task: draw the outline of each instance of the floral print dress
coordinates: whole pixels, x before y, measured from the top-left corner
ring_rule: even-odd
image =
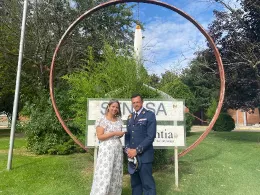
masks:
[[[99,142],[99,147],[97,161],[95,169],[92,187],[90,195],[121,195],[122,191],[123,164],[123,154],[122,145],[119,136],[115,136]],[[120,117],[114,122],[107,119],[104,116],[97,120],[96,119],[95,127],[101,126],[101,127],[105,128],[104,132],[105,134],[109,132],[118,131],[122,131],[123,122]]]

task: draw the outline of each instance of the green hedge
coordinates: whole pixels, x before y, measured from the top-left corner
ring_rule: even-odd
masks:
[[[228,131],[228,132],[233,130],[235,127],[235,122],[231,116],[229,114],[225,113],[220,113],[220,114],[215,124],[214,125],[213,130],[216,131]]]

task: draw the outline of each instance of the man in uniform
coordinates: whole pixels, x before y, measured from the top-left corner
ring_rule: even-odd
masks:
[[[152,111],[146,110],[143,106],[143,100],[140,94],[136,94],[138,95],[133,95],[131,99],[133,107],[135,111],[129,115],[127,122],[127,132],[125,136],[126,150],[129,159],[130,158],[139,157],[137,158],[140,162],[138,164],[138,170],[131,174],[131,179],[132,195],[142,195],[144,192],[144,195],[156,195],[156,191],[154,179],[152,175],[152,163],[154,159],[154,155],[153,142],[156,136],[156,120],[155,115]]]

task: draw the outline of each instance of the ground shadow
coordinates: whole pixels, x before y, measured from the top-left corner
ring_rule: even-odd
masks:
[[[12,130],[8,129],[0,129],[0,138],[10,137],[10,131]],[[20,137],[24,137],[24,133],[18,132],[17,132],[14,134],[16,135],[14,136],[19,138]]]
[[[9,137],[10,135],[10,129],[0,129],[0,138],[5,137]]]

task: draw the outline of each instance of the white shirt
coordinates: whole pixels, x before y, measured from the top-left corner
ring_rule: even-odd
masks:
[[[143,108],[143,106],[138,112],[135,111],[135,115],[136,117],[136,112],[138,115],[142,112]]]

